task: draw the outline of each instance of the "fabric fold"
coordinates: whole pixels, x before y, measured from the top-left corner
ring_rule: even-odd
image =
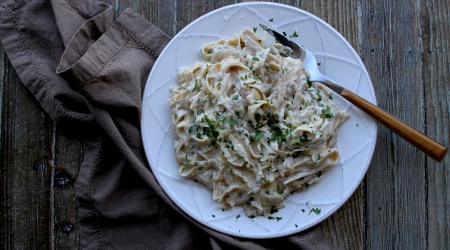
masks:
[[[59,32],[62,38],[64,45],[67,46],[73,35],[82,27],[84,23],[96,17],[102,16],[104,13],[109,17],[95,24],[103,26],[96,28],[104,32],[109,25],[113,22],[114,17],[114,13],[111,6],[95,0],[88,1],[80,0],[68,0],[66,1],[51,1],[52,7],[55,11],[54,13]]]
[[[46,1],[3,1],[0,5],[0,39],[7,54],[11,62],[23,83],[37,99],[45,111],[55,122],[69,124],[76,126],[88,124],[93,122],[94,118],[87,107],[85,99],[80,93],[73,91],[66,81],[56,74],[55,71],[64,48],[54,17],[50,2]]]

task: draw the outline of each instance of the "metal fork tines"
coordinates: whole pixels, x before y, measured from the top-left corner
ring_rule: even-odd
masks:
[[[277,40],[278,42],[292,50],[292,55],[288,55],[291,57],[295,59],[300,59],[302,55],[302,50],[300,46],[294,42],[290,40],[283,35],[273,30],[267,26],[260,23],[260,27],[267,32]],[[286,56],[288,56],[287,55],[280,53],[281,55]]]

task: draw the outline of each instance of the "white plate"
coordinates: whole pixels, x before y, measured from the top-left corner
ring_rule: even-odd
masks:
[[[284,207],[272,216],[282,218],[278,220],[265,217],[247,218],[241,208],[234,208],[228,211],[220,210],[212,199],[212,192],[202,185],[190,179],[180,177],[173,147],[173,133],[170,109],[168,101],[170,87],[177,84],[176,79],[177,70],[181,67],[190,65],[200,59],[200,50],[203,45],[223,38],[227,39],[240,32],[246,27],[258,27],[259,22],[291,35],[296,31],[299,36],[292,39],[314,53],[317,57],[322,72],[372,103],[376,102],[372,85],[368,74],[359,56],[342,36],[325,22],[309,13],[299,9],[284,5],[271,3],[241,3],[220,8],[197,19],[186,27],[174,37],[161,54],[150,73],[144,93],[142,113],[142,134],[145,151],[155,177],[168,196],[187,214],[204,225],[221,232],[236,236],[250,238],[270,238],[290,235],[312,227],[325,219],[342,206],[358,186],[365,175],[373,154],[376,140],[377,128],[376,123],[372,118],[334,94],[333,99],[341,110],[346,110],[351,116],[338,130],[337,145],[341,155],[341,163],[325,172],[318,183],[311,186],[308,190],[288,196],[283,203]],[[320,214],[310,213],[312,208],[320,208]],[[262,36],[266,35],[259,27],[256,32]]]

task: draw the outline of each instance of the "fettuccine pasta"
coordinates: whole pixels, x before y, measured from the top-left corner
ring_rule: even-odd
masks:
[[[174,128],[175,139],[174,146],[181,176],[194,178],[212,190],[212,197],[224,210],[236,206],[242,206],[247,216],[266,215],[282,207],[282,200],[292,192],[304,189],[318,180],[324,171],[339,162],[339,155],[336,145],[336,130],[348,115],[339,110],[333,102],[328,89],[322,85],[308,80],[308,73],[302,67],[301,61],[278,55],[285,49],[281,44],[266,45],[264,41],[249,29],[245,29],[242,33],[228,40],[222,40],[204,46],[201,51],[202,60],[189,67],[180,69],[178,76],[179,85],[171,89],[170,103]]]

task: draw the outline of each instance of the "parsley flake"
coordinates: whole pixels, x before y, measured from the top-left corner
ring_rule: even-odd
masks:
[[[255,136],[255,141],[259,141],[263,136],[263,134],[261,133],[257,133]]]
[[[185,155],[186,162],[182,165],[187,166],[191,163],[190,162],[187,155]]]
[[[321,210],[322,209],[316,208],[312,208],[309,213],[310,215],[312,211],[313,212],[317,214],[320,214]]]
[[[311,88],[312,86],[312,80],[311,82],[308,78],[307,81],[308,88]]]
[[[323,113],[326,118],[331,118],[335,116],[331,113],[331,110],[329,106],[326,107],[326,108],[322,110],[322,115]]]
[[[200,89],[200,87],[198,85],[198,80],[199,79],[195,78],[195,84],[193,90],[194,91],[199,91]]]

